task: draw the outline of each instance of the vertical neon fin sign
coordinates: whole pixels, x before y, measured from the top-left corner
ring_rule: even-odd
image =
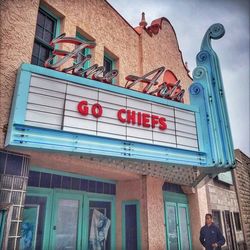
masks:
[[[224,36],[225,32],[224,26],[221,24],[213,24],[207,31],[202,42],[200,52],[198,53],[196,58],[197,66],[193,72],[193,82],[189,89],[190,93],[190,99],[191,103],[200,107],[200,119],[202,131],[203,150],[208,154],[209,165],[218,166],[229,167],[235,164],[233,144],[232,139],[228,115],[224,92],[223,82],[220,69],[219,60],[211,45],[211,39],[219,39]]]

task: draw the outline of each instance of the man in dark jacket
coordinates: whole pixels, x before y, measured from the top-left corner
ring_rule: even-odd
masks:
[[[205,247],[206,250],[220,250],[222,245],[226,244],[225,243],[225,239],[220,230],[213,222],[212,219],[212,215],[210,214],[206,214],[205,218],[206,222],[205,221],[206,225],[201,228],[200,233],[200,240],[201,244]]]

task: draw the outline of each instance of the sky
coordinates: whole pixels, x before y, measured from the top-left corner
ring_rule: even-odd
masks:
[[[212,40],[212,46],[219,58],[224,86],[227,105],[235,150],[237,148],[250,157],[250,73],[250,67],[249,62],[250,54],[249,50],[250,44],[249,34],[250,30],[250,0],[132,0],[106,0],[134,27],[138,26],[141,19],[141,13],[145,12],[146,20],[149,26],[153,20],[162,17],[166,17],[170,22],[174,28],[178,39],[179,47],[182,52],[183,60],[188,62],[188,67],[192,73],[196,65],[196,56],[199,51],[202,39],[205,33],[210,26],[215,23],[220,23],[224,25],[226,33],[220,40]]]

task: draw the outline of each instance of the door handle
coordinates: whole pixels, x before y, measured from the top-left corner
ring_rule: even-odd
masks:
[[[53,230],[56,230],[56,226],[53,226]]]

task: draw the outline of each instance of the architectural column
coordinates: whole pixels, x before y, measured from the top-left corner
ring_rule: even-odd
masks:
[[[164,217],[164,205],[162,187],[164,183],[163,179],[147,176],[144,180],[144,187],[146,197],[145,202],[146,200],[147,223],[148,233],[148,249],[156,250],[165,250],[166,248],[165,222]]]

